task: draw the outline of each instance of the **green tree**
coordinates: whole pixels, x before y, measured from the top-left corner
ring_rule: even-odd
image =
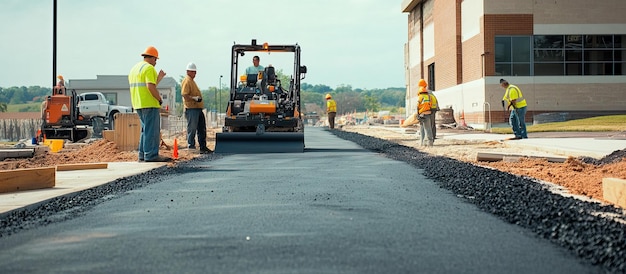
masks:
[[[0,104],[0,112],[7,112],[7,104],[3,102],[1,103]]]
[[[379,100],[373,96],[365,95],[364,94],[363,99],[364,106],[368,111],[372,111],[376,112],[380,110],[381,104]]]

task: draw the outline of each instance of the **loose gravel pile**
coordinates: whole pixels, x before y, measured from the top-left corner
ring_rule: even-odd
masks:
[[[492,169],[481,167],[449,158],[429,155],[418,150],[388,141],[352,132],[333,130],[332,133],[341,138],[352,141],[369,150],[380,153],[389,158],[407,163],[424,170],[424,174],[438,183],[441,187],[449,190],[485,211],[493,214],[511,223],[530,229],[538,235],[570,250],[582,258],[596,265],[601,265],[609,272],[626,272],[626,222],[623,211],[618,208],[581,200],[552,193],[547,186],[532,179],[518,176]],[[610,162],[605,159],[599,162]]]

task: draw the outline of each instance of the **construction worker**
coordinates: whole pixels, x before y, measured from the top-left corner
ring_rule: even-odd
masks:
[[[197,133],[200,153],[206,153],[210,152],[206,145],[206,120],[203,112],[204,106],[202,95],[200,90],[194,80],[197,72],[196,65],[193,63],[189,63],[186,68],[186,77],[182,80],[181,87],[181,93],[183,100],[185,112],[185,117],[187,121],[187,137],[188,149],[195,149],[195,137]]]
[[[63,95],[65,95],[66,87],[65,89],[64,79],[62,75],[58,75],[57,78],[58,80],[54,88],[54,94]]]
[[[500,85],[506,90],[503,99],[503,105],[506,105],[506,110],[511,110],[509,121],[512,127],[513,132],[515,136],[513,139],[522,139],[528,138],[527,133],[525,121],[525,115],[527,111],[527,104],[520,89],[517,86],[509,84],[506,80],[500,78]]]
[[[163,100],[156,87],[166,74],[162,69],[157,73],[155,68],[158,57],[159,58],[157,49],[150,45],[141,55],[144,59],[137,63],[130,71],[128,76],[130,88],[130,94],[132,106],[138,114],[141,124],[141,131],[138,152],[138,160],[141,162],[167,162],[172,160],[168,157],[163,157],[159,155],[159,148],[161,143],[160,130],[160,110]]]
[[[258,75],[258,72],[262,72],[264,71],[264,67],[259,64],[260,62],[260,57],[258,56],[254,56],[253,59],[253,66],[251,66],[246,69],[246,73],[247,75],[252,74]]]
[[[327,112],[329,125],[330,129],[334,129],[335,123],[336,112],[337,112],[336,104],[335,100],[333,100],[330,94],[326,94],[325,98],[327,102],[327,109],[326,107]]]
[[[432,128],[433,117],[432,114],[432,98],[425,87],[420,87],[418,94],[418,107],[417,105],[418,113],[418,118],[420,125],[420,142],[421,146],[433,146],[434,138],[433,139]]]
[[[427,88],[428,84],[427,83],[424,79],[420,79],[418,85],[419,87],[423,87],[427,89],[431,99],[431,109],[432,115],[431,113],[432,119],[432,132],[433,140],[436,139],[436,114],[439,109],[438,105],[438,101],[432,90]]]

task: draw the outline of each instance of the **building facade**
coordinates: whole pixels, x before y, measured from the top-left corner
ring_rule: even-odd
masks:
[[[505,90],[498,85],[500,78],[520,87],[528,104],[527,123],[546,114],[566,114],[571,119],[602,115],[626,113],[626,17],[623,12],[626,8],[626,0],[602,0],[594,2],[579,0],[530,1],[526,0],[403,0],[401,7],[403,12],[408,14],[408,41],[405,45],[406,96],[407,114],[415,112],[419,78],[425,79],[439,100],[441,108],[452,108],[456,120],[463,119],[467,124],[477,128],[487,128],[492,124],[506,122],[508,115],[501,102]]]
[[[81,94],[85,92],[102,92],[109,101],[116,105],[132,107],[130,95],[130,88],[127,75],[97,75],[97,79],[68,79],[66,88],[76,90],[77,94]],[[171,77],[164,77],[157,87],[157,89],[163,99],[163,103],[162,107],[167,107],[170,111],[170,113],[176,113],[176,81]]]

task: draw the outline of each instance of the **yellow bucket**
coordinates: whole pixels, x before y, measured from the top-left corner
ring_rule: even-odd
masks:
[[[61,139],[46,139],[43,144],[50,147],[50,151],[55,153],[59,151],[63,148],[65,140]]]

